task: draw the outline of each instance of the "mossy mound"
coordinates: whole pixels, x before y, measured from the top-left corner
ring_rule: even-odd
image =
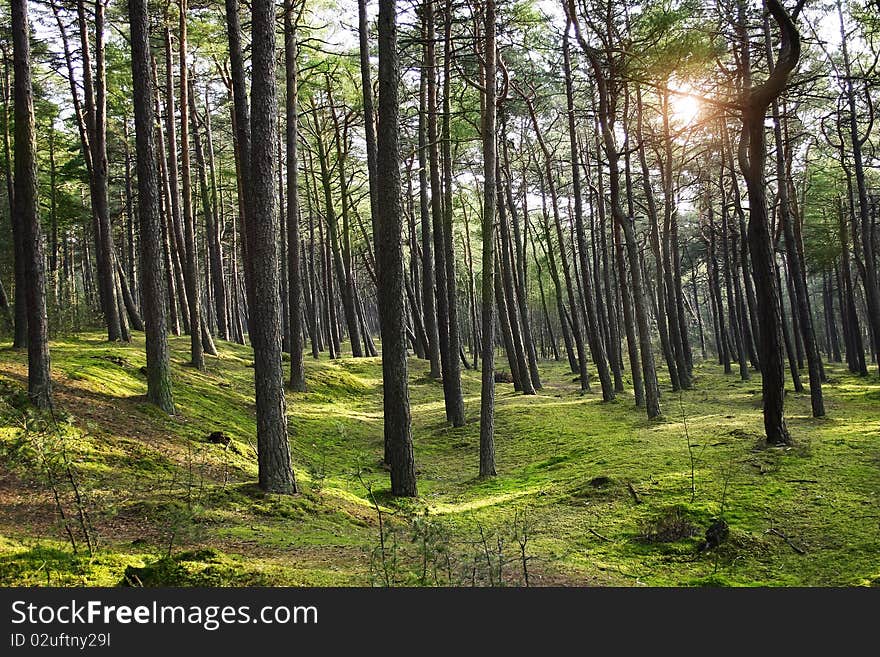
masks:
[[[122,586],[137,587],[194,586],[264,586],[270,584],[263,573],[250,571],[241,564],[220,552],[213,549],[199,549],[161,558],[143,566],[128,566],[119,584]]]

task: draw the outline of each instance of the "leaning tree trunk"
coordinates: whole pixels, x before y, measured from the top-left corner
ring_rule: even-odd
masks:
[[[635,312],[645,396],[646,410],[649,420],[660,416],[661,410],[646,303],[644,286],[634,228],[634,218],[626,216],[621,205],[620,194],[619,150],[615,143],[614,122],[614,99],[608,84],[609,78],[614,76],[603,69],[600,54],[587,44],[582,35],[576,18],[573,0],[568,0],[566,11],[574,26],[576,36],[591,65],[596,80],[599,103],[598,119],[609,170],[609,194],[611,210],[615,225],[620,227],[623,233],[632,284],[632,299]]]
[[[567,24],[563,39],[563,47],[568,126],[572,177],[572,193],[574,197],[574,206],[575,226],[577,233],[577,244],[584,290],[583,294],[585,308],[587,337],[592,357],[598,372],[604,401],[612,401],[615,396],[604,345],[600,336],[594,300],[594,295],[591,285],[591,277],[584,226],[580,174],[579,151],[577,143],[576,126],[574,107],[574,94],[571,71],[569,39],[569,25]]]
[[[776,172],[778,181],[779,219],[781,221],[795,295],[792,312],[797,314],[807,359],[812,413],[813,417],[823,417],[825,413],[822,389],[822,363],[816,342],[804,267],[799,248],[794,224],[797,220],[793,211],[788,182],[790,172],[786,164],[784,153],[780,110],[778,101],[774,99],[771,106],[773,121]],[[772,74],[774,67],[769,22],[765,16],[764,23],[765,41],[768,58],[768,67]]]
[[[767,0],[767,6],[781,30],[781,49],[774,71],[762,85],[751,87],[748,80],[744,81],[742,118],[748,140],[747,154],[740,163],[748,190],[750,211],[748,233],[756,293],[760,336],[759,341],[759,356],[762,367],[763,408],[764,422],[767,441],[772,444],[789,444],[791,440],[784,418],[784,370],[778,325],[783,321],[779,291],[776,284],[774,255],[768,217],[764,178],[764,167],[766,156],[764,121],[768,107],[781,93],[800,56],[800,40],[798,31],[778,0]],[[748,72],[748,42],[743,39],[743,70]]]

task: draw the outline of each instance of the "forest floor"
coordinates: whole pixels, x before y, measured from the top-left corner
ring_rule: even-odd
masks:
[[[811,419],[808,395],[788,393],[787,415],[795,446],[769,449],[761,440],[760,375],[743,382],[711,361],[696,367],[694,389],[678,395],[663,385],[664,419],[650,423],[628,393],[607,404],[594,392],[585,396],[563,363],[542,362],[543,391],[533,398],[514,393],[512,384],[497,384],[496,431],[498,477],[478,479],[479,374],[463,371],[467,425],[456,429],[446,426],[441,383],[428,378],[424,361],[410,360],[412,414],[419,499],[393,500],[382,457],[381,363],[378,358],[305,361],[309,392],[287,394],[292,454],[301,494],[287,497],[263,494],[257,489],[252,359],[248,348],[219,341],[220,358],[209,358],[206,374],[187,366],[189,337],[171,338],[176,415],[168,418],[146,403],[142,334],[130,345],[111,345],[94,333],[56,340],[51,344],[57,406],[54,415],[36,415],[25,406],[26,354],[4,348],[0,358],[0,585],[500,585],[655,585],[880,585],[880,381],[854,377],[839,366],[828,366],[825,419]]]

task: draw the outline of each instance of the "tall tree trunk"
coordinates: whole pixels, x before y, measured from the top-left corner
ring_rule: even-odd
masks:
[[[536,394],[527,363],[519,322],[519,316],[513,282],[514,276],[509,239],[510,227],[501,187],[502,181],[500,167],[496,169],[497,198],[502,200],[498,202],[500,257],[496,253],[496,294],[498,298],[499,318],[505,330],[509,330],[509,344],[508,357],[510,361],[516,389],[530,395]]]
[[[744,285],[744,295],[748,311],[748,321],[743,323],[744,327],[748,326],[748,349],[753,367],[760,372],[760,362],[755,346],[759,333],[757,318],[757,306],[750,264],[751,258],[749,251],[748,234],[739,183],[734,165],[733,150],[730,141],[727,123],[722,120],[721,125],[722,146],[726,169],[730,172],[730,188],[738,223],[739,235],[739,267],[735,277],[739,279],[741,275]]]
[[[298,491],[290,460],[282,355],[278,236],[280,232],[279,217],[275,205],[274,181],[277,128],[277,106],[275,72],[275,6],[273,0],[252,0],[251,146],[252,190],[250,195],[253,210],[249,224],[248,241],[253,261],[252,272],[253,276],[252,335],[256,400],[259,485],[262,490],[275,493],[290,494]]]
[[[578,252],[580,260],[581,279],[584,290],[583,294],[586,313],[586,330],[592,358],[599,376],[604,401],[612,401],[615,395],[604,346],[600,335],[594,302],[583,217],[583,203],[581,187],[579,153],[578,149],[574,108],[574,94],[571,70],[569,35],[570,22],[567,22],[563,38],[564,71],[565,75],[567,112],[572,176],[572,193],[574,197],[574,214]]]
[[[615,297],[613,270],[614,251],[609,246],[607,232],[607,217],[605,199],[603,187],[602,164],[599,157],[598,135],[596,141],[596,183],[595,192],[597,208],[600,238],[601,260],[602,277],[605,295],[604,302],[600,299],[597,288],[597,307],[603,309],[607,315],[608,331],[608,342],[607,349],[614,378],[615,392],[623,392],[624,388],[622,374],[623,366],[620,333],[617,308]],[[635,367],[634,390],[637,402],[643,398],[643,390],[641,384],[640,374]],[[594,234],[597,227],[592,226]],[[639,362],[636,356],[635,363]]]
[[[465,415],[460,372],[459,355],[462,351],[458,309],[454,238],[454,227],[451,114],[451,78],[452,38],[451,31],[453,15],[452,0],[447,0],[444,13],[444,58],[442,100],[442,139],[441,143],[443,178],[443,220],[444,254],[446,287],[448,299],[448,348],[450,356],[447,366],[444,370],[444,387],[448,418],[454,427],[464,426]]]
[[[210,184],[211,204],[213,213],[212,232],[208,236],[215,310],[218,334],[221,339],[230,340],[230,327],[229,310],[226,300],[227,295],[223,262],[223,252],[221,238],[223,231],[223,215],[221,205],[218,201],[218,182],[216,173],[213,136],[210,108],[208,102],[206,88],[205,109],[206,146]]]
[[[129,0],[128,7],[131,42],[131,54],[135,120],[138,198],[141,288],[143,292],[143,309],[147,318],[146,327],[147,396],[150,401],[167,413],[174,413],[167,334],[164,248],[162,242],[162,224],[159,205],[160,197],[154,145],[155,139],[154,92],[152,82],[148,7],[146,0]]]
[[[126,117],[123,122],[123,138],[125,153],[125,205],[127,252],[125,262],[125,271],[130,282],[132,295],[140,302],[140,287],[138,279],[138,272],[135,239],[135,225],[132,177],[132,170],[129,135],[128,118]]]
[[[781,92],[790,74],[797,65],[800,53],[799,35],[790,17],[777,0],[767,0],[767,6],[781,30],[781,52],[772,74],[763,84],[752,88],[749,72],[749,46],[747,38],[743,35],[741,65],[744,72],[742,120],[745,128],[743,136],[749,140],[747,150],[741,148],[741,166],[748,190],[750,211],[748,233],[757,300],[760,335],[759,350],[762,372],[764,426],[768,443],[774,444],[789,444],[791,440],[784,418],[784,374],[778,324],[783,320],[781,313],[781,302],[774,274],[775,265],[768,218],[764,179],[764,166],[766,155],[764,124],[767,108]],[[741,0],[740,11],[745,11]]]
[[[91,152],[90,193],[95,229],[96,258],[103,313],[108,331],[108,341],[124,340],[119,318],[119,309],[115,281],[115,271],[112,261],[114,249],[109,213],[108,196],[108,167],[106,145],[106,76],[104,34],[104,23],[105,11],[104,0],[95,0],[95,70],[92,74],[88,45],[88,33],[83,0],[78,0],[78,7],[82,45],[83,84],[86,91],[87,122]]]
[[[670,341],[676,358],[678,382],[683,389],[690,389],[692,385],[692,356],[689,341],[687,326],[684,315],[684,297],[681,278],[680,249],[678,239],[678,214],[676,204],[673,173],[673,141],[670,129],[670,94],[668,87],[661,96],[663,111],[664,170],[663,181],[664,205],[664,221],[662,251],[663,255],[663,270],[667,297],[668,321]]]
[[[421,231],[422,270],[421,275],[422,286],[421,294],[423,321],[428,341],[428,355],[430,366],[429,377],[440,378],[442,372],[441,365],[441,353],[434,283],[434,271],[435,267],[431,220],[428,193],[428,156],[427,117],[428,111],[427,84],[427,67],[422,67],[419,92],[418,149],[419,208]],[[423,14],[423,33],[427,30]]]
[[[483,6],[485,38],[484,61],[482,78],[484,88],[482,126],[483,156],[483,175],[482,286],[482,364],[481,387],[480,441],[479,476],[484,477],[496,476],[494,432],[495,422],[494,355],[495,310],[494,287],[494,226],[496,210],[496,182],[495,178],[497,166],[496,134],[496,49],[495,0],[486,0]]]
[[[842,280],[843,300],[841,304],[841,313],[844,318],[850,339],[847,350],[847,360],[850,371],[862,375],[867,375],[867,369],[864,356],[864,347],[855,300],[850,263],[850,256],[846,216],[842,201],[838,198],[837,207],[841,248],[841,263],[840,267]]]
[[[350,233],[348,180],[345,165],[347,161],[347,126],[342,128],[336,114],[329,75],[325,76],[329,109],[334,128],[339,182],[340,216],[342,223],[341,230],[342,246],[339,245],[339,232],[335,227],[331,227],[331,241],[339,283],[342,294],[343,308],[353,356],[363,357],[357,315],[352,264]],[[329,183],[329,178],[325,183]]]
[[[650,172],[646,154],[641,89],[636,90],[636,106],[637,130],[639,137],[638,155],[641,168],[643,192],[645,197],[648,219],[650,226],[650,243],[654,258],[657,308],[656,318],[661,347],[667,366],[673,391],[678,391],[681,386],[679,381],[678,362],[670,341],[668,317],[670,312],[674,312],[674,308],[667,308],[666,280],[664,274],[664,264],[665,257],[661,251],[659,218],[650,178]],[[665,198],[664,213],[670,202],[672,198]],[[666,187],[666,181],[664,176],[664,191]]]
[[[404,264],[401,238],[402,218],[400,197],[399,142],[399,67],[397,43],[396,0],[379,0],[378,34],[379,60],[379,118],[377,136],[377,231],[375,239],[378,262],[378,300],[382,342],[384,433],[390,461],[392,495],[413,497],[417,495],[409,402],[404,293]]]
[[[726,196],[723,189],[724,174],[722,170],[719,181],[722,191],[722,203],[721,207],[722,223],[721,229],[724,273],[726,293],[729,315],[730,332],[733,336],[733,342],[735,347],[740,376],[743,381],[748,380],[750,377],[746,360],[746,350],[744,342],[744,335],[737,305],[734,300],[733,267],[731,259],[729,209]]]
[[[377,205],[377,180],[376,163],[377,153],[375,115],[373,99],[370,63],[369,38],[367,18],[367,0],[358,0],[359,61],[360,67],[366,143],[368,178],[371,214],[371,223],[375,234],[376,229]]]
[[[579,304],[575,301],[575,286],[572,280],[562,228],[555,178],[552,168],[552,156],[541,132],[534,106],[533,101],[523,95],[544,160],[544,172],[549,193],[559,248],[560,262],[565,282],[568,302],[568,317],[570,324],[572,337],[577,353],[577,368],[580,378],[581,390],[588,393],[590,389],[586,355],[581,328]],[[548,251],[553,249],[548,240]]]
[[[5,178],[14,253],[14,324],[13,349],[22,349],[27,346],[28,336],[25,267],[24,257],[24,227],[19,224],[20,213],[16,212],[14,200],[13,164],[10,134],[10,126],[14,125],[10,115],[10,92],[11,86],[8,58],[4,56],[4,88],[3,93]],[[65,49],[68,44],[65,38]]]
[[[849,128],[852,151],[852,164],[855,176],[859,215],[858,228],[863,256],[862,265],[859,269],[863,282],[869,329],[869,334],[873,339],[873,351],[880,356],[880,279],[877,274],[874,247],[871,206],[868,195],[863,152],[862,148],[869,135],[860,136],[858,122],[860,114],[856,104],[856,95],[841,3],[839,0],[837,4],[841,33],[841,47],[844,63]]]
[[[286,96],[286,116],[287,206],[286,210],[287,244],[288,296],[291,372],[288,386],[295,391],[305,391],[306,387],[303,359],[304,341],[302,321],[303,315],[302,267],[300,257],[299,191],[298,180],[298,94],[297,39],[294,11],[296,6],[294,0],[286,0],[284,21]]]
[[[14,84],[14,190],[16,221],[22,232],[23,251],[15,256],[23,258],[26,289],[17,291],[26,293],[28,337],[28,397],[37,408],[50,408],[52,402],[44,264],[41,227],[38,216],[36,142],[30,47],[30,31],[27,0],[11,0]]]
[[[184,274],[190,322],[191,364],[199,370],[205,370],[204,351],[202,336],[202,322],[199,263],[192,205],[192,200],[189,135],[188,71],[187,56],[187,17],[188,7],[187,0],[179,0],[179,53],[180,127],[182,214],[184,233]]]
[[[620,194],[619,150],[615,143],[614,125],[615,101],[608,87],[608,77],[614,77],[604,70],[598,53],[591,48],[583,38],[576,20],[573,0],[569,0],[566,9],[575,27],[575,34],[583,50],[590,61],[596,80],[599,102],[598,118],[609,169],[609,194],[612,215],[616,226],[620,227],[624,236],[632,283],[633,305],[635,310],[644,387],[646,411],[649,419],[660,416],[661,410],[646,303],[643,281],[632,217],[626,216],[621,205]]]
[[[222,285],[222,263],[220,249],[219,235],[215,226],[216,216],[208,183],[208,174],[205,154],[199,129],[196,103],[193,83],[190,80],[188,87],[188,101],[196,162],[197,174],[199,181],[200,198],[205,225],[205,234],[208,254],[206,270],[209,291],[213,291],[216,300],[224,298],[225,294]],[[218,331],[223,321],[218,313],[216,319]],[[206,319],[202,318],[203,325],[208,323]],[[214,304],[215,310],[219,304]],[[217,284],[218,279],[221,283]]]
[[[178,148],[175,115],[175,96],[172,35],[170,27],[166,25],[165,32],[166,80],[165,91],[166,108],[165,115],[167,146],[167,171],[170,214],[172,231],[170,236],[171,250],[177,286],[177,293],[180,304],[180,312],[185,332],[190,333],[190,322],[188,294],[188,287],[185,281],[185,242],[181,212],[181,203],[177,149]]]
[[[548,211],[546,205],[546,196],[544,188],[544,173],[538,171],[542,204],[542,225],[544,241],[542,246],[548,262],[548,267],[554,287],[559,320],[570,369],[574,373],[579,373],[579,363],[574,349],[570,325],[563,297],[562,286],[559,275],[550,231]]]
[[[246,308],[250,309],[253,305],[251,278],[252,259],[248,243],[248,227],[252,213],[252,204],[250,198],[252,187],[251,144],[250,121],[246,82],[248,78],[246,73],[241,36],[239,0],[225,0],[226,17],[230,59],[233,100],[233,118],[239,190],[240,226],[240,246],[244,271]],[[251,324],[250,312],[246,321],[249,331]]]

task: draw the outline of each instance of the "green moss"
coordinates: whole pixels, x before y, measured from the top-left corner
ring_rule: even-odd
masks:
[[[166,556],[142,566],[127,566],[119,585],[126,586],[149,587],[182,586],[267,586],[270,582],[266,573],[249,569],[241,563],[213,549],[203,549],[181,553],[174,556]]]
[[[609,405],[595,393],[582,395],[564,363],[541,362],[544,391],[528,398],[501,384],[497,389],[496,426],[497,478],[478,479],[480,373],[465,370],[462,380],[467,423],[458,429],[446,425],[441,385],[427,376],[426,362],[410,360],[410,392],[420,499],[411,502],[390,497],[388,473],[380,464],[383,448],[380,359],[305,360],[308,392],[287,394],[292,457],[302,494],[290,497],[267,495],[257,490],[252,356],[248,348],[219,341],[219,358],[208,357],[206,373],[188,367],[187,337],[171,337],[176,415],[169,417],[146,402],[142,335],[129,346],[109,346],[98,333],[52,342],[53,368],[70,406],[57,409],[72,416],[54,439],[72,464],[99,541],[95,558],[71,555],[58,522],[29,523],[29,517],[57,517],[36,450],[36,430],[49,423],[30,413],[28,432],[22,431],[22,413],[29,413],[23,388],[24,354],[0,351],[0,474],[34,483],[21,515],[0,520],[0,583],[45,584],[47,570],[52,584],[116,584],[128,569],[145,569],[144,577],[190,585],[206,583],[370,584],[370,560],[379,539],[373,499],[377,500],[403,554],[416,536],[413,521],[427,511],[450,537],[443,549],[460,552],[480,540],[480,529],[500,533],[511,546],[513,526],[526,510],[532,521],[529,548],[540,575],[550,582],[714,586],[785,585],[877,585],[880,535],[874,511],[880,501],[880,383],[828,364],[829,384],[824,388],[828,419],[811,419],[808,395],[788,392],[787,417],[796,445],[790,449],[767,448],[761,443],[760,375],[745,383],[706,362],[695,369],[695,390],[672,394],[661,370],[663,422],[648,422],[627,391]],[[708,525],[721,515],[730,526],[729,538],[717,549],[698,550]],[[690,528],[676,539],[657,541],[665,522]],[[235,449],[204,442],[212,431],[224,431]],[[70,490],[63,488],[63,503],[73,512]],[[172,543],[173,559],[161,558]]]

